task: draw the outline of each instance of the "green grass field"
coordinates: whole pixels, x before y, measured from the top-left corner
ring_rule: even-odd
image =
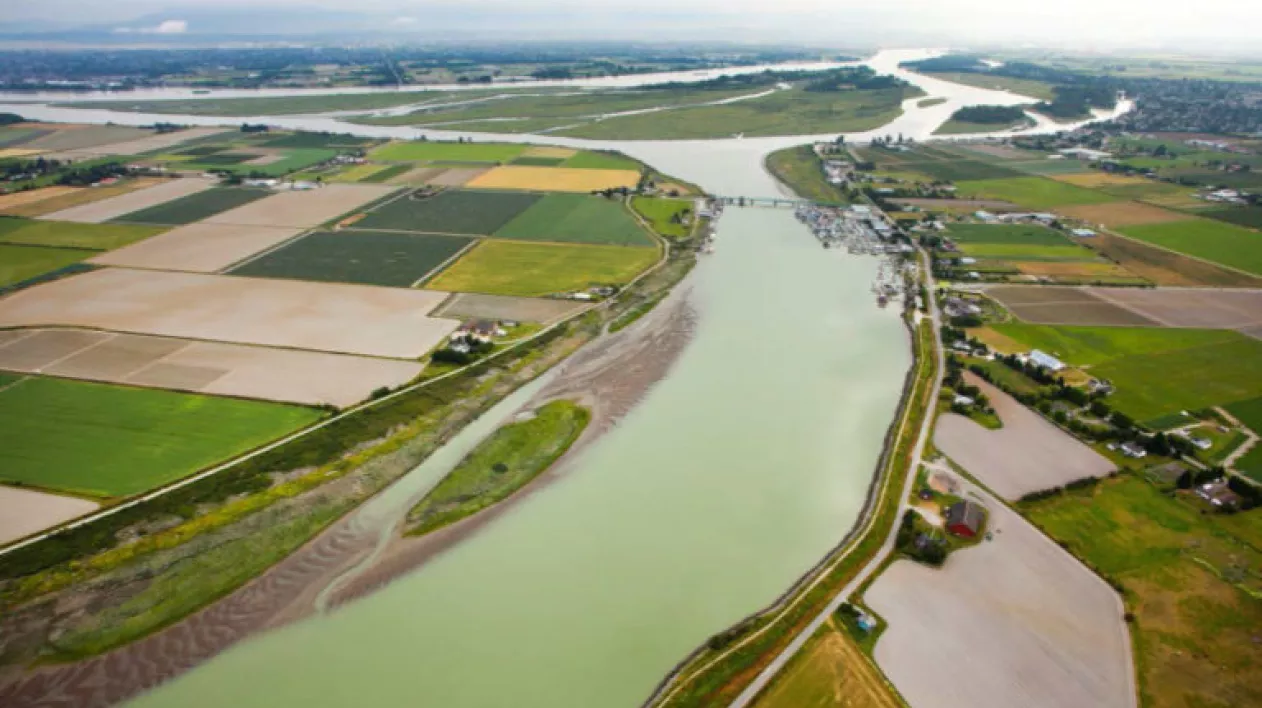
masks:
[[[1262,436],[1262,397],[1241,401],[1225,406],[1226,409],[1242,423],[1256,433]],[[1262,482],[1262,444],[1257,444],[1236,462],[1236,466],[1239,470],[1257,481]]]
[[[354,224],[355,228],[480,235],[490,235],[536,203],[541,197],[537,194],[525,192],[503,192],[460,190],[449,190],[428,198],[416,199],[406,196],[391,201],[369,212],[366,217]]]
[[[591,417],[587,410],[569,401],[552,401],[536,410],[533,418],[504,425],[481,443],[427,494],[408,514],[409,527],[407,533],[418,535],[446,526],[502,501],[526,485],[565,453],[586,427]]]
[[[978,181],[963,181],[956,184],[959,198],[977,198],[998,199],[1012,202],[1025,208],[1037,210],[1069,205],[1105,203],[1116,200],[1109,195],[1040,177],[1021,177],[1012,179],[986,179]]]
[[[635,221],[620,201],[597,196],[577,194],[550,194],[545,196],[494,233],[496,238],[519,240],[588,243],[633,246],[652,246],[655,242]]]
[[[391,179],[412,170],[412,165],[402,164],[391,165],[376,171],[360,179],[359,182],[370,183],[383,183]]]
[[[691,226],[681,223],[683,216],[692,212],[694,205],[693,200],[646,197],[637,196],[632,198],[632,206],[658,233],[667,237],[676,239],[686,237],[690,234]]]
[[[266,190],[234,187],[215,187],[148,208],[120,216],[110,221],[116,222],[179,225],[189,224],[269,196],[272,193]]]
[[[1040,349],[1074,366],[1091,367],[1125,357],[1139,356],[1241,341],[1240,334],[1227,330],[1136,327],[1103,327],[1038,325],[1013,322],[992,324],[992,329],[1033,349]]]
[[[462,236],[345,230],[333,232],[315,232],[231,271],[233,275],[329,282],[338,282],[403,287],[409,287],[467,246],[472,239]]]
[[[598,285],[621,284],[627,282],[658,260],[659,255],[657,249],[601,245],[566,245],[493,240],[486,239],[427,284],[433,289],[452,292],[477,292],[502,295],[539,296],[577,291]]]
[[[323,149],[344,147],[357,148],[377,141],[372,139],[341,134],[301,132],[274,137],[261,143],[260,147],[275,148],[318,148]]]
[[[1218,208],[1207,210],[1201,214],[1205,217],[1257,230],[1262,228],[1262,207],[1252,206],[1239,206],[1241,207]]]
[[[232,166],[210,166],[216,169],[223,169],[244,176],[259,174],[271,177],[278,177],[302,170],[326,162],[337,156],[336,150],[314,148],[288,149],[284,158],[276,162],[265,165],[250,165],[244,164]]]
[[[528,146],[515,144],[489,143],[415,142],[395,142],[380,147],[368,153],[371,159],[385,161],[404,161],[507,162],[519,156]]]
[[[1182,253],[1262,276],[1262,235],[1242,227],[1208,219],[1193,218],[1184,221],[1121,227],[1117,230],[1128,236]]]
[[[0,480],[106,498],[133,495],[175,480],[315,421],[321,415],[311,408],[39,377],[30,377],[0,392]]]
[[[35,246],[44,246],[102,251],[115,249],[150,237],[168,230],[161,226],[118,224],[96,224],[35,220],[10,217],[0,217],[0,243]]]
[[[94,256],[98,252],[78,249],[0,244],[0,286],[11,285],[66,266]]]
[[[1005,180],[1022,177],[1022,173],[997,163],[971,159],[964,159],[953,156],[949,159],[907,162],[896,166],[900,170],[913,171],[924,175],[932,180],[942,180],[954,182],[963,182],[985,180]]]
[[[1122,588],[1127,610],[1135,617],[1129,625],[1133,637],[1141,706],[1238,706],[1262,704],[1262,685],[1255,680],[1262,667],[1262,645],[1256,641],[1257,628],[1262,626],[1262,589],[1258,569],[1262,567],[1262,516],[1255,511],[1226,516],[1202,513],[1197,500],[1184,493],[1173,499],[1136,475],[1122,475],[1091,488],[1020,505],[1021,511],[1056,541]]]
[[[612,153],[595,151],[581,151],[562,162],[561,167],[627,170],[640,170],[642,166],[636,161],[621,155]]]
[[[809,144],[774,151],[765,158],[765,165],[772,174],[801,198],[830,203],[844,203],[848,201],[841,189],[827,182],[821,168],[820,161]]]

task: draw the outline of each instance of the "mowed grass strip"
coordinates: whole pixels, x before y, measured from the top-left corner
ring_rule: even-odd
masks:
[[[684,225],[683,220],[685,215],[692,214],[694,203],[690,200],[683,200],[635,196],[632,200],[632,206],[658,233],[671,238],[685,238],[691,231],[691,225]]]
[[[659,252],[654,249],[621,246],[533,243],[488,239],[481,242],[428,284],[433,289],[452,292],[475,292],[532,297],[583,290],[596,285],[615,285],[627,282],[657,261]]]
[[[234,269],[230,274],[242,276],[408,287],[458,253],[470,243],[471,237],[445,235],[343,230],[311,233],[288,245]]]
[[[520,240],[588,243],[630,246],[653,246],[653,240],[627,211],[621,201],[598,196],[571,194],[548,194],[493,234],[498,238]]]
[[[410,194],[391,201],[371,211],[362,219],[355,223],[354,228],[479,235],[490,235],[537,202],[542,195],[528,193],[461,190],[448,190],[431,197],[415,198]]]
[[[19,218],[0,217],[0,243],[96,250],[112,250],[160,234],[168,229],[162,226],[123,224],[91,224],[23,219]]]
[[[40,377],[30,377],[0,392],[0,480],[98,497],[131,496],[170,482],[318,420],[320,414],[311,408]]]
[[[1262,234],[1234,225],[1208,219],[1192,218],[1183,221],[1122,227],[1118,229],[1123,234],[1158,246],[1262,276]]]
[[[1008,201],[1028,209],[1038,210],[1067,205],[1084,204],[1094,204],[1115,201],[1114,197],[1092,190],[1039,177],[1020,177],[1012,179],[985,179],[974,181],[961,181],[956,184],[958,196],[962,198],[982,198]]]
[[[527,149],[526,145],[495,143],[461,143],[425,141],[421,142],[396,142],[379,147],[368,154],[371,159],[386,161],[441,161],[464,162],[506,162],[518,157]]]
[[[160,205],[129,213],[111,220],[113,222],[141,223],[175,225],[189,224],[269,196],[272,192],[260,189],[228,187],[215,187],[197,193],[175,199]]]
[[[97,251],[80,249],[0,244],[0,286],[11,285],[58,269],[96,255]]]

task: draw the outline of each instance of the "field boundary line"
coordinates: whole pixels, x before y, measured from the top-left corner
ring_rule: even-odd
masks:
[[[451,256],[424,274],[419,278],[409,285],[409,288],[415,288],[435,276],[475,247],[479,243],[479,239],[474,238],[470,238],[468,243]],[[439,306],[430,311],[431,315],[438,319],[442,315],[433,315],[448,304],[449,297],[443,301]]]
[[[1132,242],[1158,249],[1178,256],[1183,257],[1249,277],[1262,283],[1262,275],[1233,266],[1214,261],[1203,257],[1183,252],[1161,245],[1130,236],[1107,227],[1102,230],[1111,235],[1128,240]],[[1203,286],[1207,289],[1221,289],[1208,286]],[[1230,288],[1234,289],[1259,289],[1257,288]]]
[[[612,298],[577,310],[568,316],[530,336],[484,358],[435,377],[411,384],[378,398],[365,401],[321,421],[214,466],[118,504],[0,546],[0,557],[55,536],[59,533],[84,526],[138,505],[155,499],[229,469],[316,432],[337,422],[423,388],[463,373],[469,369],[500,357],[543,336],[596,309],[608,307],[618,299]],[[656,264],[646,269],[622,287],[620,293],[661,268],[668,260],[671,250],[670,244],[654,233],[658,240],[661,256]]]

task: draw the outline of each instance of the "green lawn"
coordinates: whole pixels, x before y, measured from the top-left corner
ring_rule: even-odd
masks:
[[[524,192],[503,192],[464,190],[449,190],[430,197],[414,198],[410,195],[395,199],[369,212],[365,217],[354,224],[354,228],[478,235],[490,235],[541,199],[539,194]]]
[[[436,290],[454,292],[477,292],[502,295],[539,296],[583,290],[592,286],[626,283],[659,259],[657,249],[618,246],[533,243],[487,239],[482,242],[426,285]]]
[[[1258,569],[1262,567],[1262,516],[1256,511],[1227,516],[1201,513],[1199,502],[1185,493],[1170,499],[1138,476],[1124,475],[1101,482],[1097,487],[1020,505],[1023,513],[1058,542],[1114,582],[1122,585],[1127,609],[1135,618],[1129,625],[1134,639],[1141,704],[1148,706],[1238,706],[1262,704],[1262,685],[1255,680],[1262,670],[1262,645],[1256,641],[1257,628],[1262,626],[1262,587]]]
[[[952,224],[949,228],[946,235],[955,240],[961,251],[971,257],[1023,261],[1048,261],[1095,262],[1100,260],[1094,252],[1070,240],[1059,232],[1042,226],[1029,225]]]
[[[634,160],[618,154],[594,151],[581,151],[560,163],[562,167],[628,170],[640,170],[642,165]]]
[[[507,162],[519,156],[528,146],[517,144],[485,143],[420,142],[394,142],[375,149],[369,155],[371,159],[385,161],[441,161],[464,162]]]
[[[83,250],[79,249],[0,244],[0,286],[12,285],[97,255],[96,251]]]
[[[672,199],[636,196],[632,200],[632,206],[659,234],[672,238],[683,238],[688,236],[692,226],[681,223],[683,216],[692,212],[695,203],[688,199]]]
[[[0,392],[0,480],[100,497],[116,497],[134,495],[175,480],[315,421],[321,415],[311,408],[39,377],[31,377]]]
[[[236,187],[215,187],[124,215],[111,220],[115,222],[179,225],[189,224],[269,196],[273,193],[267,190]]]
[[[1260,397],[1224,406],[1228,411],[1254,432],[1262,435],[1262,397]],[[1262,444],[1257,444],[1235,463],[1238,469],[1257,481],[1262,482]]]
[[[532,418],[503,426],[481,443],[427,494],[408,514],[409,527],[407,533],[419,535],[446,526],[502,501],[527,484],[565,453],[586,427],[591,417],[587,410],[569,401],[553,401],[537,409]]]
[[[352,283],[399,287],[409,287],[466,247],[472,239],[462,236],[429,234],[343,230],[334,232],[315,232],[231,271],[234,275],[314,281]]]
[[[1262,234],[1239,226],[1209,219],[1193,218],[1188,220],[1154,224],[1121,227],[1117,230],[1128,236],[1182,253],[1252,273],[1262,275]]]
[[[1094,366],[1124,357],[1139,356],[1240,341],[1242,336],[1232,331],[1223,330],[1137,327],[1104,327],[1040,325],[1012,322],[991,325],[992,329],[1033,349],[1040,349],[1074,366]]]
[[[964,181],[957,183],[957,195],[961,198],[983,198],[1009,201],[1028,209],[1039,210],[1071,205],[1107,203],[1116,200],[1107,194],[1048,179],[1030,176],[1010,179],[986,179],[975,181]]]
[[[10,217],[0,217],[0,243],[68,248],[79,248],[89,250],[111,250],[164,232],[166,228],[159,226],[115,224],[96,224],[35,220]]]
[[[538,201],[494,233],[496,238],[539,241],[570,242],[632,246],[651,246],[655,243],[627,211],[621,201],[603,197],[578,194],[549,194]]]

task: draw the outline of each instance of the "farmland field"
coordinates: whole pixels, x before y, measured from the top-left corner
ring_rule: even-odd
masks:
[[[1262,276],[1262,235],[1241,227],[1207,219],[1194,219],[1182,221],[1124,227],[1119,230],[1125,235],[1179,252]]]
[[[1013,179],[985,179],[978,181],[963,181],[957,183],[958,193],[961,197],[996,199],[1009,201],[1029,209],[1045,209],[1059,206],[1081,204],[1094,204],[1114,201],[1113,197],[1094,191],[1039,177],[1021,177]]]
[[[508,161],[518,156],[525,150],[526,146],[514,144],[488,143],[414,142],[397,142],[385,145],[374,150],[369,155],[371,159],[386,161],[441,161],[464,162],[497,162]]]
[[[1122,264],[1129,270],[1159,285],[1179,286],[1244,287],[1262,287],[1262,279],[1150,245],[1144,242],[1107,233],[1101,233],[1091,239],[1091,246],[1099,253]]]
[[[611,188],[634,187],[640,179],[640,173],[636,170],[552,167],[535,167],[508,165],[494,168],[468,181],[468,187],[490,189],[519,189],[524,190],[578,192],[588,193]]]
[[[861,706],[865,708],[899,708],[902,704],[892,696],[884,678],[854,642],[845,634],[848,630],[838,624],[835,618],[830,618],[794,657],[754,704],[758,708],[831,708],[841,705]],[[839,703],[836,697],[846,695],[851,701]]]
[[[912,170],[923,174],[933,179],[950,181],[954,182],[984,180],[995,180],[1022,177],[1022,173],[1000,165],[979,160],[962,159],[958,159],[917,162],[910,162],[899,166],[900,170]]]
[[[1036,325],[1021,323],[997,323],[990,326],[997,332],[1021,343],[1028,349],[1041,349],[1074,366],[1093,366],[1123,357],[1144,355],[1238,341],[1240,337],[1229,330],[1155,328],[1139,327],[1094,327],[1047,325]]]
[[[569,245],[485,240],[430,282],[429,286],[439,290],[453,292],[479,292],[504,295],[537,296],[582,290],[595,285],[620,284],[629,281],[656,261],[659,255],[656,249],[598,245]]]
[[[1262,435],[1262,398],[1256,398],[1224,406],[1229,412],[1254,432]],[[1236,461],[1236,468],[1256,481],[1262,482],[1262,444],[1256,444],[1253,448]]]
[[[259,189],[217,187],[114,218],[114,222],[146,223],[172,225],[182,225],[194,222],[269,196],[271,192]]]
[[[466,247],[471,239],[467,237],[445,235],[343,230],[335,232],[315,232],[233,270],[233,275],[403,287],[408,287]]]
[[[1139,476],[1124,474],[1094,487],[1022,505],[1022,512],[1041,529],[1104,576],[1123,587],[1127,610],[1135,616],[1131,628],[1141,703],[1156,708],[1199,705],[1237,706],[1262,704],[1262,690],[1255,678],[1262,663],[1262,645],[1256,641],[1257,627],[1262,626],[1262,604],[1255,599],[1260,587],[1256,569],[1262,566],[1257,512],[1227,516],[1202,513],[1184,493],[1170,498]]]
[[[516,192],[504,192],[449,190],[430,197],[415,199],[410,195],[399,198],[370,211],[365,217],[354,224],[355,228],[441,233],[484,235],[492,234],[538,201],[541,195]]]
[[[396,177],[398,177],[412,170],[412,165],[399,164],[388,166],[360,179],[361,182],[370,183],[384,183]]]
[[[629,158],[616,154],[594,151],[581,151],[562,162],[562,167],[573,168],[603,169],[620,170],[633,170],[638,171],[642,168],[639,163]]]
[[[654,241],[626,210],[621,201],[597,196],[570,194],[548,194],[494,233],[496,238],[519,240],[569,242],[634,246],[653,246]]]
[[[143,189],[122,189],[103,199],[89,199],[51,213],[43,212],[40,216],[51,220],[70,221],[82,223],[102,223],[124,215],[164,204],[173,200],[213,188],[215,183],[208,179],[184,178],[144,183]],[[83,190],[89,195],[106,196],[103,191],[111,188]],[[51,202],[58,202],[59,198],[39,203],[40,207]]]
[[[0,244],[0,286],[11,285],[80,261],[97,254],[97,252],[79,249]]]
[[[342,147],[359,147],[375,141],[370,138],[366,138],[343,134],[336,134],[301,132],[271,138],[261,143],[260,147],[275,148],[319,148]],[[312,98],[337,100],[337,96],[312,97]]]
[[[130,496],[175,480],[214,463],[257,446],[319,419],[318,411],[301,407],[36,377],[31,377],[0,392],[0,480],[100,497]]]
[[[671,238],[682,238],[689,235],[691,228],[691,224],[686,225],[675,220],[692,211],[694,204],[689,200],[682,200],[635,196],[632,200],[632,206],[644,219],[648,221],[657,232]]]
[[[1188,219],[1187,215],[1138,202],[1125,201],[1100,204],[1063,207],[1059,209],[1062,214],[1094,224],[1102,224],[1109,227],[1114,227],[1168,222]]]
[[[166,230],[160,226],[109,224],[85,224],[0,217],[0,243],[95,250],[111,250],[161,233]]]
[[[1208,210],[1201,214],[1205,217],[1238,225],[1253,229],[1262,229],[1262,208],[1256,207],[1234,207]]]

